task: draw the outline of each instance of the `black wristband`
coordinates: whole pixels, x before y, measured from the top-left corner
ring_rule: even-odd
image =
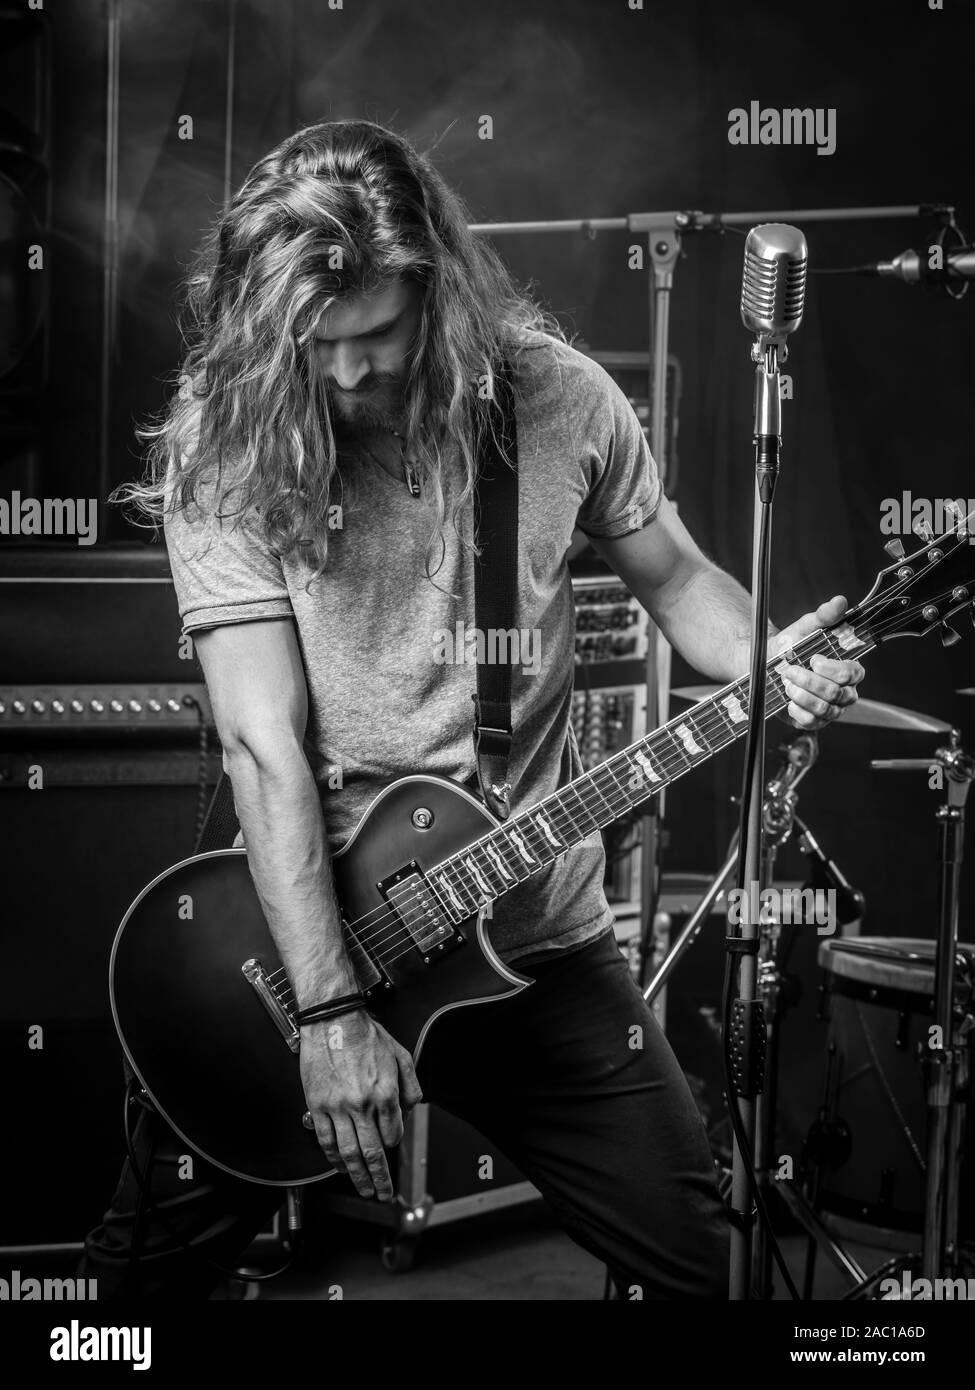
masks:
[[[316,1022],[324,1021],[365,1006],[365,996],[360,992],[355,993],[327,1000],[296,1013],[295,1021],[299,1027]]]

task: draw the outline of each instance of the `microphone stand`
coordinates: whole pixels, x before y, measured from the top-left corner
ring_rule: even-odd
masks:
[[[750,1293],[752,1232],[755,1214],[752,1193],[758,1095],[762,1088],[766,1034],[762,1002],[757,996],[757,966],[760,913],[751,911],[760,900],[762,867],[767,639],[770,572],[771,510],[778,473],[781,441],[781,409],[779,395],[779,345],[758,339],[752,349],[755,371],[755,457],[756,485],[753,530],[752,627],[749,715],[745,747],[737,884],[742,911],[740,935],[726,937],[727,952],[724,995],[724,1027],[728,1104],[734,1132],[730,1206],[731,1244],[729,1299],[746,1300]],[[734,1075],[730,1060],[733,1050],[738,1060]],[[736,972],[738,977],[738,995],[733,999]]]

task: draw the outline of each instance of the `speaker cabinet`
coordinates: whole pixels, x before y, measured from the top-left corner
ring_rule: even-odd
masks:
[[[186,784],[61,785],[55,780],[36,791],[11,783],[11,769],[29,760],[43,768],[51,749],[0,749],[0,827],[5,861],[0,1016],[4,1081],[5,1141],[0,1147],[0,1246],[63,1244],[81,1240],[109,1203],[123,1154],[121,1053],[111,1016],[108,987],[109,956],[115,933],[129,904],[151,878],[192,851],[199,799],[195,754],[142,748],[127,752],[115,768],[132,777],[182,766]],[[108,749],[72,751],[75,776],[104,777],[122,755]]]

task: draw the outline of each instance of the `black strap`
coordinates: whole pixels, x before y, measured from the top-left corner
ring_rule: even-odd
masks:
[[[504,632],[514,627],[516,608],[518,541],[518,467],[516,422],[510,365],[505,361],[495,373],[494,431],[486,431],[479,451],[474,497],[475,539],[482,555],[474,561],[475,627],[485,636],[491,628]],[[506,662],[477,664],[477,693],[472,697],[475,705],[474,740],[478,786],[487,805],[502,820],[509,814],[507,770],[512,738],[511,707],[511,664]],[[194,853],[200,854],[231,846],[239,830],[230,780],[223,772],[216,787]]]
[[[222,772],[212,797],[203,826],[194,849],[194,854],[200,854],[231,847],[240,827],[234,804],[232,786],[226,772]]]
[[[475,541],[481,551],[474,569],[475,626],[483,638],[482,649],[487,656],[487,633],[493,629],[503,633],[515,626],[518,544],[518,467],[516,423],[510,366],[505,361],[495,373],[495,410],[491,412],[495,429],[486,431],[480,447],[474,497]],[[512,739],[510,662],[478,662],[475,703],[474,742],[478,783],[486,804],[502,820],[509,815],[507,768]]]

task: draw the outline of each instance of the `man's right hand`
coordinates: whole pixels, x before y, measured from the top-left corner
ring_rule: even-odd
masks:
[[[305,1096],[319,1142],[328,1160],[350,1176],[360,1196],[392,1201],[394,1191],[383,1147],[397,1146],[403,1136],[404,1120],[422,1097],[410,1054],[365,1012],[361,1010],[301,1028],[300,1069]]]

